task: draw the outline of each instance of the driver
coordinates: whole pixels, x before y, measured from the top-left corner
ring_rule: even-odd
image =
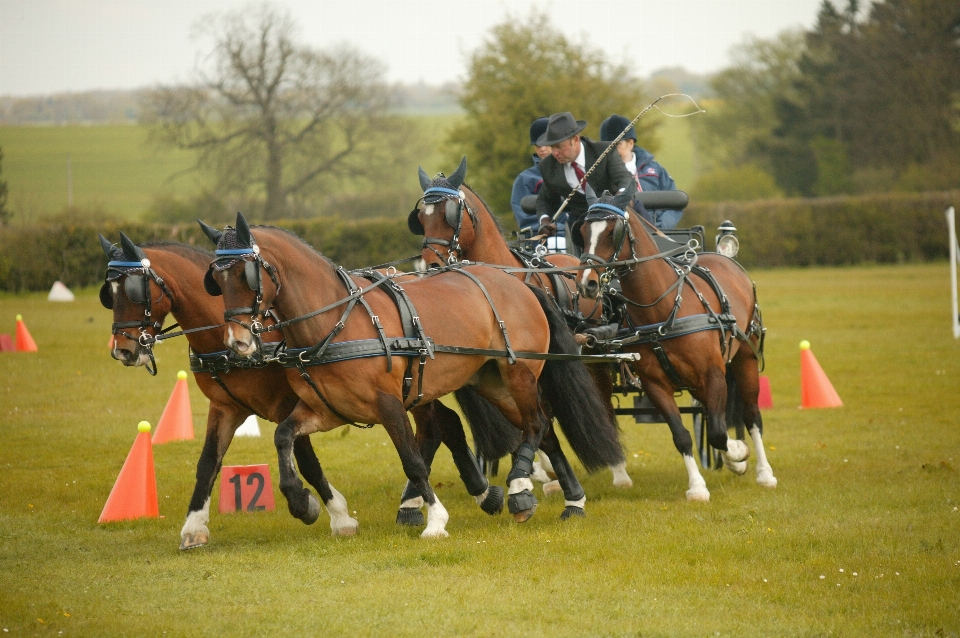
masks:
[[[551,154],[540,161],[543,183],[537,198],[537,212],[541,226],[540,233],[551,235],[556,233],[557,229],[552,217],[572,190],[577,190],[565,208],[568,215],[566,236],[570,238],[569,227],[584,216],[590,203],[597,199],[596,192],[610,191],[621,208],[630,203],[636,190],[636,183],[616,152],[608,153],[584,182],[583,177],[609,145],[579,135],[586,126],[586,121],[576,120],[569,111],[550,116],[545,132],[537,139],[536,146],[551,146]],[[576,255],[580,252],[573,242],[567,242],[567,251]]]

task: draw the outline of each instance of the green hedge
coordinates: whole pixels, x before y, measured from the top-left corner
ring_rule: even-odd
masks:
[[[712,250],[717,226],[728,218],[737,226],[741,248],[738,258],[745,266],[771,267],[931,261],[948,258],[947,228],[944,212],[949,205],[960,206],[960,190],[918,194],[890,194],[870,196],[777,200],[690,205],[681,221],[684,226],[699,224],[706,226],[707,247]]]
[[[682,221],[684,227],[702,223],[706,228],[707,246],[711,250],[716,227],[727,218],[737,226],[741,244],[740,261],[747,267],[758,266],[769,267],[911,262],[946,259],[948,255],[944,210],[950,205],[960,205],[960,190],[936,193],[745,202],[690,205]],[[212,248],[195,224],[170,225],[109,221],[63,221],[0,228],[0,290],[11,291],[47,291],[57,278],[72,288],[100,284],[105,273],[106,261],[97,239],[98,231],[112,241],[118,241],[121,230],[137,242],[173,240]],[[327,219],[287,221],[276,224],[297,234],[333,261],[350,268],[381,263],[419,253],[421,239],[409,233],[404,217],[347,222]]]
[[[171,225],[108,221],[100,222],[75,222],[41,223],[28,226],[0,228],[0,291],[47,291],[54,281],[60,279],[69,287],[98,285],[103,281],[107,261],[96,237],[100,232],[111,241],[118,242],[121,230],[137,243],[162,240],[171,240],[213,249],[212,245],[195,223]],[[336,263],[352,268],[382,263],[419,253],[421,238],[410,234],[404,218],[382,219],[347,222],[329,219],[282,222],[275,224],[294,232]]]

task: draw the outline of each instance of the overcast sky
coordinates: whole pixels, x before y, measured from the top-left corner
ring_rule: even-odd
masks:
[[[436,84],[464,79],[466,55],[480,44],[491,26],[501,22],[509,15],[523,20],[534,6],[547,12],[556,28],[575,39],[606,51],[612,62],[629,61],[640,77],[665,67],[680,66],[697,73],[712,72],[729,65],[729,49],[749,35],[768,38],[785,29],[812,26],[821,0],[284,0],[274,0],[289,11],[299,25],[301,40],[319,48],[347,41],[386,62],[388,81]],[[203,15],[248,6],[248,0],[0,0],[0,95],[23,96],[98,89],[127,89],[192,79],[200,44],[191,38],[192,27]]]

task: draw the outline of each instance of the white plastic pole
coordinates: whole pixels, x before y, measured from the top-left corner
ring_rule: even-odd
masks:
[[[955,339],[960,338],[960,309],[958,309],[957,266],[958,261],[960,257],[956,232],[955,215],[955,211],[953,205],[946,210],[946,214],[949,232],[950,264],[952,299],[952,313],[953,335]]]

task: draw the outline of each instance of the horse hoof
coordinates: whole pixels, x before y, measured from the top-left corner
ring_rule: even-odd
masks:
[[[498,486],[491,486],[488,490],[487,496],[480,504],[480,508],[486,513],[490,515],[495,515],[500,513],[503,509],[504,497],[504,491],[502,487]]]
[[[519,523],[526,522],[529,518],[533,516],[537,506],[537,500],[529,489],[508,496],[508,509],[513,516],[515,521]]]
[[[354,519],[350,518],[348,522],[338,527],[334,528],[332,526],[332,535],[336,537],[351,537],[357,534],[359,523]]]
[[[308,498],[307,511],[301,519],[305,525],[311,525],[317,521],[321,512],[321,507],[319,501],[312,493],[308,493]]]
[[[549,495],[562,492],[562,488],[560,485],[558,480],[554,480],[543,484],[543,490],[544,496],[549,496]]]
[[[737,475],[742,475],[746,473],[747,467],[747,461],[725,461],[724,465],[732,472]]]
[[[416,508],[400,508],[397,513],[396,522],[398,525],[411,526],[422,526],[426,524],[424,515],[422,511]]]
[[[438,530],[432,530],[427,529],[421,534],[421,538],[446,538],[450,535],[446,530],[442,528]]]
[[[633,487],[633,483],[632,479],[628,476],[624,477],[618,477],[613,480],[613,484],[615,487],[625,489]]]
[[[181,541],[179,549],[182,550],[187,550],[205,546],[209,541],[209,534],[202,532],[195,532],[183,535]]]
[[[697,486],[689,489],[686,493],[687,500],[691,502],[709,502],[710,498],[710,494],[705,486]]]
[[[757,484],[763,487],[773,489],[777,487],[778,481],[770,472],[763,472],[758,474],[757,479]]]
[[[513,518],[516,523],[523,523],[529,520],[534,514],[536,510],[536,505],[530,509],[513,513]]]
[[[565,520],[569,519],[573,517],[585,517],[585,512],[583,508],[569,505],[565,507],[565,508],[560,517],[561,520]]]

